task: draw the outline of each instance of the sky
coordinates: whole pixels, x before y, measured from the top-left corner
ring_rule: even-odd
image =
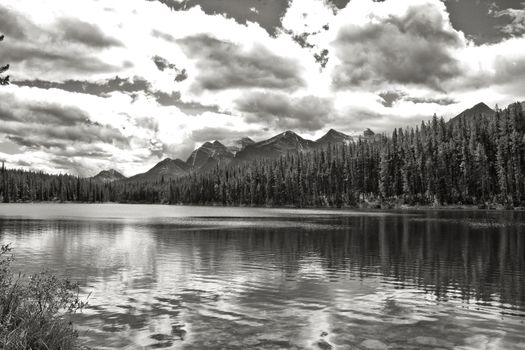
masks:
[[[8,166],[88,176],[113,167],[128,176],[145,171],[166,157],[186,159],[193,149],[207,141],[219,140],[226,144],[246,136],[258,141],[287,130],[294,130],[305,138],[316,139],[332,128],[355,135],[368,127],[376,132],[389,132],[396,127],[414,126],[436,114],[447,119],[480,102],[502,107],[525,98],[525,3],[518,0],[128,0],[3,0],[0,4],[0,33],[6,36],[0,44],[0,65],[10,63],[11,86],[0,86],[0,157]]]

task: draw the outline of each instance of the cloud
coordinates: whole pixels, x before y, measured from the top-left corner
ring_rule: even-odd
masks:
[[[452,105],[457,103],[457,101],[452,98],[446,97],[441,98],[419,97],[406,97],[404,100],[418,104],[436,104],[444,106]]]
[[[128,139],[121,134],[119,130],[90,120],[89,116],[85,112],[74,106],[60,105],[56,103],[38,102],[21,103],[12,95],[4,95],[0,105],[0,119],[2,123],[0,127],[0,132],[6,135],[8,139],[20,145],[32,148],[58,148],[65,149],[72,144],[89,144],[97,142],[129,146]]]
[[[380,93],[379,92],[379,96],[384,100],[380,102],[386,107],[390,107],[389,108],[393,106],[395,102],[400,100],[406,95],[404,92],[400,91],[388,91]]]
[[[167,71],[171,71],[175,73],[176,75],[174,79],[176,82],[180,82],[186,80],[188,76],[185,69],[179,70],[175,64],[171,63],[166,59],[157,55],[152,58],[152,59],[157,68],[162,72]]]
[[[206,112],[211,112],[220,113],[220,108],[216,105],[205,105],[198,102],[193,101],[187,102],[181,100],[181,94],[178,92],[166,93],[161,91],[157,91],[152,93],[158,103],[163,106],[176,106],[184,113],[191,116],[200,115]]]
[[[453,98],[447,97],[411,97],[405,92],[398,90],[391,91],[387,91],[379,93],[378,95],[382,100],[381,102],[383,106],[389,108],[393,107],[396,102],[401,101],[406,101],[411,102],[417,104],[435,104],[445,106],[457,103]]]
[[[22,39],[26,38],[25,28],[32,24],[22,16],[6,7],[0,6],[0,32],[4,34],[9,37],[16,39]]]
[[[154,100],[162,106],[175,106],[188,115],[198,115],[208,111],[217,112],[221,109],[216,105],[206,105],[193,101],[190,102],[182,101],[180,92],[173,91],[169,93],[157,90],[153,90],[152,84],[143,78],[139,77],[127,78],[121,78],[117,76],[113,78],[96,82],[73,80],[67,80],[63,82],[54,82],[39,80],[32,80],[14,81],[13,84],[18,86],[35,87],[42,89],[60,89],[66,91],[87,94],[107,98],[111,97],[111,94],[117,92],[127,94],[135,99],[139,92],[143,93],[154,98]]]
[[[297,98],[291,98],[290,96],[278,93],[264,93],[256,92],[254,93],[248,93],[237,101],[237,106],[238,110],[245,114],[247,122],[263,122],[268,123],[278,129],[296,129],[300,131],[312,131],[324,127],[332,116],[333,111],[332,102],[328,99],[315,96],[305,96]]]
[[[256,43],[249,49],[244,49],[240,46],[232,42],[220,40],[207,34],[201,34],[177,40],[189,57],[196,60],[198,70],[196,80],[197,88],[207,90],[218,90],[248,87],[255,87],[275,89],[295,90],[305,85],[300,73],[299,62],[282,57],[260,44]]]
[[[516,99],[523,99],[525,95],[525,85],[523,85],[523,79],[525,79],[525,52],[521,49],[525,44],[525,37],[514,37],[495,44],[487,44],[479,46],[470,46],[461,52],[460,56],[463,74],[452,80],[448,85],[448,89],[453,91],[457,94],[469,94],[484,95],[488,97],[508,96],[504,103],[507,104]],[[500,103],[496,99],[490,104]]]
[[[10,62],[17,72],[32,71],[36,68],[39,71],[44,71],[55,72],[58,70],[63,74],[67,75],[80,73],[81,74],[106,73],[114,71],[118,71],[120,67],[106,63],[94,56],[81,51],[74,50],[57,52],[52,50],[44,43],[18,43],[10,40],[5,40],[0,55],[0,61]]]
[[[227,140],[248,136],[263,139],[292,128],[313,140],[330,127],[349,132],[370,128],[378,132],[416,123],[433,115],[449,117],[481,101],[502,106],[525,95],[525,39],[518,31],[498,37],[499,42],[479,44],[453,28],[447,10],[449,3],[438,0],[375,1],[371,0],[306,0],[274,1],[246,0],[240,3],[200,0],[176,1],[162,0],[174,10],[157,1],[130,0],[86,1],[63,1],[5,0],[0,7],[0,30],[7,38],[0,45],[0,63],[11,63],[10,74],[15,84],[0,89],[0,155],[8,154],[11,164],[32,164],[35,169],[70,169],[91,174],[118,163],[127,175],[145,171],[164,157],[184,158],[201,142],[216,139]],[[489,23],[506,24],[514,18],[509,12]],[[479,7],[490,17],[484,5]]]
[[[80,43],[97,49],[106,48],[117,46],[118,47],[123,45],[122,42],[103,33],[99,27],[94,24],[71,18],[62,18],[57,21],[57,29],[62,39],[66,41]]]
[[[235,141],[240,139],[244,137],[248,137],[252,138],[258,136],[262,132],[260,130],[254,129],[242,131],[232,130],[231,128],[219,127],[203,127],[205,128],[197,129],[192,131],[191,138],[196,142],[204,142],[218,140],[222,142],[226,145],[230,145]]]
[[[499,11],[493,11],[493,15],[496,17],[508,17],[512,19],[512,22],[500,27],[501,31],[507,34],[519,36],[525,33],[525,6],[525,2],[522,2],[521,5],[524,8],[518,9],[511,8]]]
[[[5,33],[6,38],[0,51],[0,61],[12,63],[12,76],[28,75],[32,74],[36,76],[43,72],[47,74],[57,72],[68,75],[75,74],[84,74],[105,73],[122,69],[126,63],[122,62],[118,65],[105,62],[96,55],[95,51],[110,47],[123,45],[116,39],[112,38],[105,34],[95,25],[72,18],[60,18],[53,21],[51,25],[34,22],[27,14],[0,5],[0,32]]]
[[[152,59],[155,64],[159,70],[163,72],[164,71],[167,69],[177,69],[176,65],[169,62],[169,61],[164,58],[157,55],[152,58]]]
[[[369,0],[358,0],[349,4],[345,13],[355,10],[354,18],[359,17],[353,22],[340,26],[334,45],[335,53],[339,61],[333,73],[333,84],[338,89],[346,89],[362,86],[377,86],[383,83],[414,84],[428,87],[437,90],[441,90],[443,82],[461,73],[458,63],[452,52],[465,44],[462,35],[451,27],[444,5],[437,1],[414,1],[401,4],[393,0],[387,0],[382,3],[375,3]]]
[[[162,39],[170,43],[176,43],[176,40],[174,36],[168,33],[163,32],[155,29],[154,28],[151,32],[151,35],[155,38],[157,38]]]
[[[150,1],[157,1],[165,5],[169,8],[175,11],[189,10],[194,7],[199,7],[208,15],[222,15],[228,18],[232,18],[238,23],[243,25],[249,22],[256,22],[270,34],[275,35],[281,24],[281,19],[288,6],[288,1],[276,1],[246,0],[233,2],[229,1],[190,0],[147,0]]]
[[[13,81],[13,84],[20,86],[37,87],[43,89],[59,89],[67,91],[89,94],[103,97],[107,97],[110,93],[118,91],[125,93],[132,93],[141,91],[146,92],[151,91],[151,85],[148,81],[141,77],[123,78],[117,77],[95,82],[75,80],[67,80],[63,82],[56,82],[40,80],[29,80]]]

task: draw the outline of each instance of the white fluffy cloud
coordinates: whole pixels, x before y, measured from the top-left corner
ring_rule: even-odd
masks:
[[[0,157],[18,165],[54,171],[70,171],[88,175],[113,166],[129,175],[147,169],[164,157],[185,157],[208,136],[228,141],[245,135],[259,139],[291,127],[313,137],[332,127],[349,132],[369,127],[377,131],[387,131],[393,127],[413,124],[436,113],[447,118],[478,102],[505,105],[524,96],[525,59],[523,34],[513,29],[513,36],[498,43],[476,45],[451,25],[446,8],[440,0],[384,0],[353,0],[340,11],[324,0],[292,0],[282,19],[282,28],[271,35],[256,22],[241,24],[222,15],[208,15],[197,6],[185,11],[171,11],[161,3],[142,0],[78,0],[4,0],[0,6],[0,32],[7,36],[0,46],[0,63],[11,63],[10,73],[15,84],[0,90]],[[520,13],[502,14],[515,17],[514,28],[520,28]],[[9,153],[1,147],[11,144]]]

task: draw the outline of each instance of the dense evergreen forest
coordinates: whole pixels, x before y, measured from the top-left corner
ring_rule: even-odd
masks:
[[[173,180],[161,180],[154,182],[135,182],[128,180],[107,183],[66,175],[49,175],[44,173],[2,169],[0,177],[0,195],[4,202],[32,201],[128,202],[181,204],[314,207],[417,205],[464,205],[516,207],[525,205],[525,119],[522,105],[518,103],[498,111],[494,117],[456,118],[452,123],[436,117],[414,128],[395,129],[390,136],[363,137],[348,144],[333,145],[306,153],[290,153],[277,159],[258,159],[247,162],[239,162],[227,167],[218,167],[204,174],[192,174]]]

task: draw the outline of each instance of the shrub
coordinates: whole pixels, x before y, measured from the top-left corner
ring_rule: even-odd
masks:
[[[79,299],[79,285],[66,279],[61,279],[47,272],[40,273],[29,276],[13,273],[11,266],[12,260],[11,249],[7,244],[0,247],[0,349],[14,349],[18,350],[27,349],[37,350],[44,349],[48,350],[52,349],[63,350],[86,348],[79,343],[78,334],[71,321],[72,315],[81,310],[86,304]]]

